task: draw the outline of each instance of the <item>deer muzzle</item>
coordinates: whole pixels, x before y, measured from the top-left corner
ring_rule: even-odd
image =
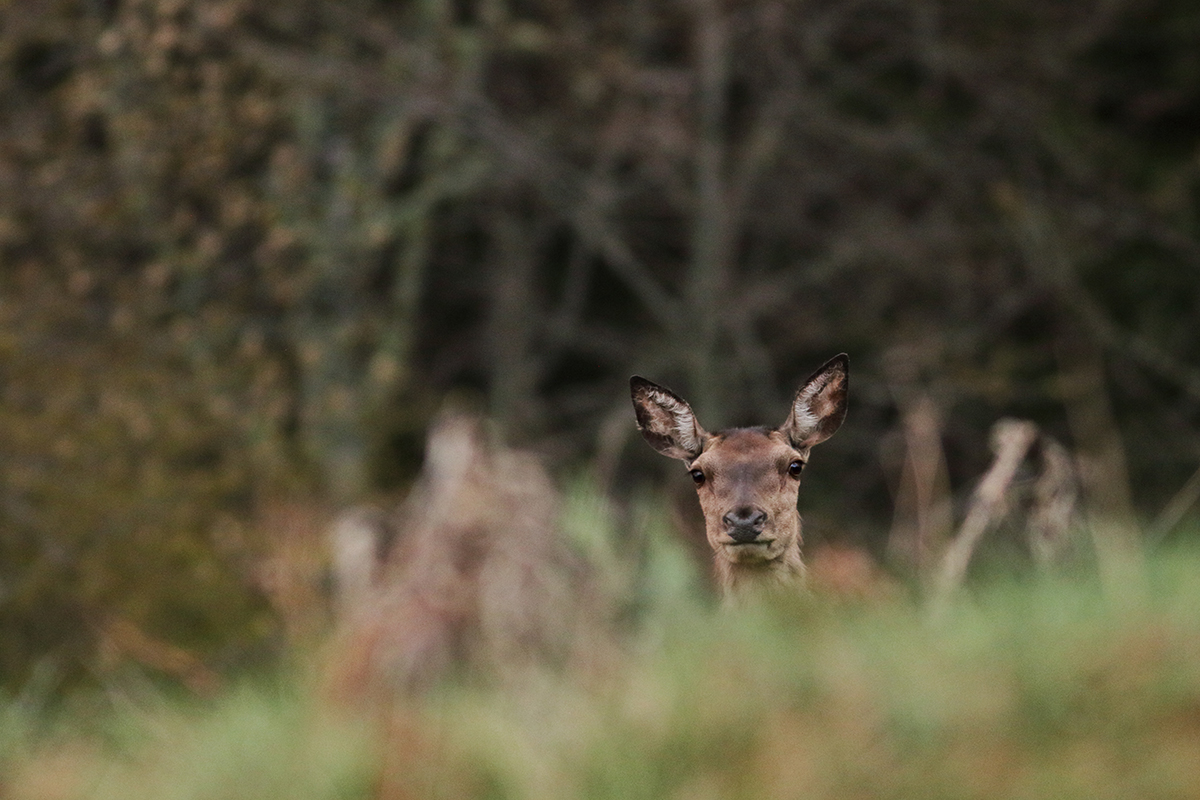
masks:
[[[742,506],[724,515],[722,519],[727,534],[734,543],[741,544],[756,543],[766,524],[769,515],[763,510],[752,506]]]

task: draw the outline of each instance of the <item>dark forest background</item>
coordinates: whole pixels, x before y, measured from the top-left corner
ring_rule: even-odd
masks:
[[[401,492],[420,466],[422,433],[447,398],[484,409],[512,443],[537,449],[561,476],[583,475],[618,500],[657,485],[687,497],[680,470],[637,440],[626,381],[636,371],[685,395],[708,427],[783,420],[792,391],[825,359],[845,350],[852,361],[851,415],[841,433],[818,450],[800,497],[811,541],[850,541],[892,560],[918,559],[895,542],[912,525],[942,532],[989,461],[988,430],[1003,415],[1031,418],[1077,453],[1084,492],[1099,513],[1140,520],[1151,542],[1172,537],[1200,456],[1200,7],[1189,0],[794,0],[413,0],[25,0],[0,6],[0,683],[20,683],[41,671],[100,670],[114,645],[222,664],[244,663],[304,633],[305,598],[320,591],[320,528],[336,508]]]

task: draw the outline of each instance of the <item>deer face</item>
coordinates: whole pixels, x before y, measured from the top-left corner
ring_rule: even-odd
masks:
[[[705,517],[707,539],[715,554],[734,563],[764,562],[779,558],[790,549],[798,548],[800,533],[799,517],[796,506],[801,472],[807,456],[792,446],[779,432],[754,429],[737,429],[708,436],[703,452],[689,464],[689,472],[696,485],[699,500]]]
[[[848,388],[848,358],[843,354],[829,361],[802,386],[794,398],[787,420],[778,428],[741,428],[709,433],[698,422],[689,404],[671,391],[639,377],[631,378],[631,392],[639,429],[646,440],[660,453],[684,461],[696,486],[705,519],[707,539],[714,553],[718,575],[727,593],[739,579],[749,574],[766,572],[782,578],[797,577],[804,571],[800,558],[801,522],[796,508],[800,478],[812,447],[830,437],[840,426],[845,417]]]

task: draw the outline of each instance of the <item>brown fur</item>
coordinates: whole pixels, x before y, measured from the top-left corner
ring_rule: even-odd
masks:
[[[697,481],[698,498],[705,518],[706,536],[714,555],[715,572],[724,596],[729,600],[751,587],[800,584],[806,572],[801,556],[802,528],[797,505],[800,477],[792,472],[793,463],[806,464],[812,447],[833,435],[845,418],[848,387],[848,361],[843,354],[826,363],[797,392],[787,419],[778,429],[743,428],[707,433],[697,420],[689,404],[671,391],[639,377],[631,378],[631,393],[640,431],[649,444],[663,454],[684,461]]]
[[[706,538],[714,554],[717,579],[725,593],[738,593],[748,582],[792,583],[803,579],[804,565],[801,557],[802,527],[797,505],[798,481],[787,474],[792,459],[803,458],[778,431],[763,432],[755,429],[733,429],[710,437],[701,455],[690,464],[690,469],[702,469],[708,477],[696,490],[705,519]],[[722,519],[731,509],[753,503],[768,513],[766,524],[754,543],[740,544],[731,538]]]

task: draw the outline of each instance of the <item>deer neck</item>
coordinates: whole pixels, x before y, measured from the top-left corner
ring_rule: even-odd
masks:
[[[740,601],[759,592],[769,593],[781,590],[798,589],[804,585],[806,570],[800,551],[800,541],[798,536],[793,546],[786,550],[777,558],[760,562],[736,563],[718,557],[715,563],[717,577],[725,603],[736,604]]]

